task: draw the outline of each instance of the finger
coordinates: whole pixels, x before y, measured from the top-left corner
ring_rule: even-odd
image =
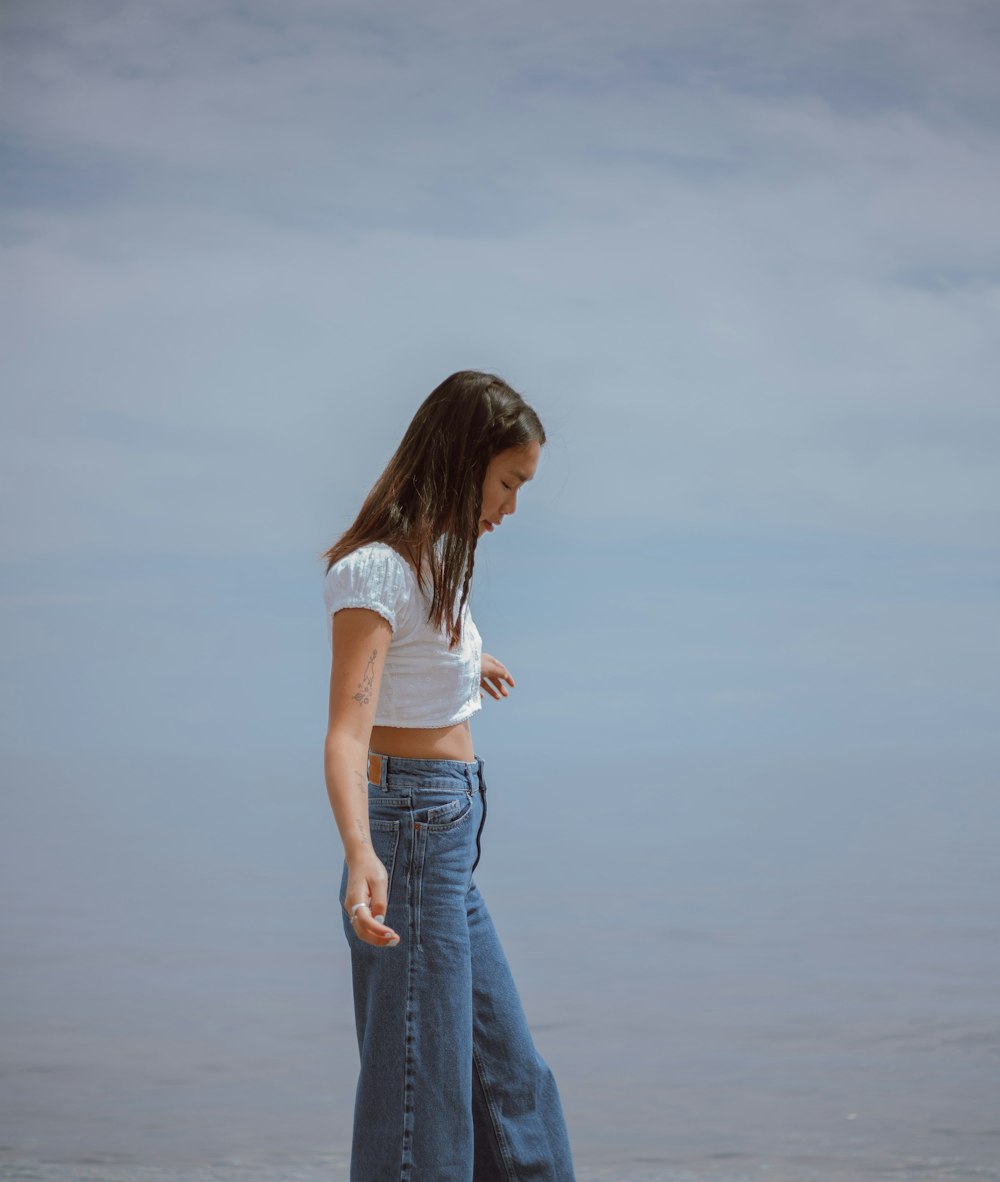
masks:
[[[484,677],[481,682],[481,687],[495,699],[500,696],[493,686],[489,684],[488,680]]]
[[[372,890],[370,908],[370,913],[375,922],[384,925],[387,908],[387,897],[386,884],[382,882],[372,885]]]
[[[351,922],[355,935],[364,941],[375,946],[394,946],[399,943],[399,936],[395,931],[382,922],[376,920],[373,916],[370,906],[366,903],[361,903],[354,911],[354,917]]]
[[[370,899],[370,892],[365,888],[349,889],[348,890],[343,903],[343,907],[348,916],[352,917],[356,914],[357,904],[364,903],[368,903]]]

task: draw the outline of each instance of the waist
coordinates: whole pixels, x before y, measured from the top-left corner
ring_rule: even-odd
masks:
[[[470,725],[468,719],[446,726],[433,728],[377,725],[373,726],[369,743],[370,750],[390,756],[425,759],[439,759],[469,761],[475,758]]]
[[[402,786],[416,786],[422,781],[439,783],[443,780],[470,787],[476,786],[481,782],[485,762],[479,757],[468,760],[437,758],[421,758],[391,755],[370,750],[368,757],[368,783],[385,787]]]

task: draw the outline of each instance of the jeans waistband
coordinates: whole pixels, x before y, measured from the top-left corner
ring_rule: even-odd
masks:
[[[412,786],[425,778],[431,781],[451,780],[470,787],[477,787],[483,783],[484,760],[477,757],[471,761],[404,757],[385,755],[369,751],[368,762],[368,783],[389,787],[396,783]]]

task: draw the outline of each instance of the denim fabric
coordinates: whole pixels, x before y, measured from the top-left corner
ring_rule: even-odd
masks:
[[[484,901],[471,875],[479,860],[487,805],[483,762],[381,757],[381,783],[369,783],[369,820],[373,844],[390,877],[386,921],[401,937],[396,947],[376,948],[357,938],[343,909],[344,931],[350,946],[360,1069],[357,1083],[350,1182],[575,1182],[568,1136],[554,1075],[534,1045],[511,972]],[[348,879],[345,861],[340,896],[342,904]]]

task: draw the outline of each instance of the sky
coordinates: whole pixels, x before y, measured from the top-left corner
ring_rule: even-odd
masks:
[[[321,555],[350,523],[426,394],[459,368],[499,372],[537,409],[549,439],[515,515],[478,547],[472,609],[485,645],[516,677],[509,701],[486,701],[471,726],[492,799],[481,875],[536,1022],[584,1007],[558,1058],[605,1037],[611,1070],[567,1070],[575,1128],[604,1136],[610,1118],[601,1080],[621,1080],[623,1110],[642,1125],[637,1152],[663,1134],[663,1093],[622,1072],[651,1048],[669,1055],[679,1014],[701,1047],[707,1141],[771,1136],[745,1096],[729,1097],[708,1030],[759,1080],[772,1078],[769,1034],[808,1002],[837,1048],[794,1042],[810,1065],[848,1062],[868,1079],[862,1036],[953,1029],[945,993],[972,1025],[959,1062],[935,1057],[935,1095],[909,1107],[935,1133],[952,1120],[936,1107],[939,1079],[965,1129],[976,1118],[996,1031],[981,990],[995,960],[1000,556],[1000,8],[991,0],[745,0],[345,3],[334,0],[5,0],[0,6],[0,497],[0,843],[6,997],[0,1032],[11,1053],[8,1147],[60,1138],[77,1154],[134,1136],[147,1156],[196,1143],[190,1097],[227,1095],[254,1137],[273,1133],[274,1079],[286,1080],[289,1142],[347,1136],[353,1051],[346,946],[335,900],[342,858],[322,776],[330,670]],[[644,987],[657,1040],[603,1026],[606,997]],[[952,974],[944,984],[894,951],[906,943]],[[824,987],[859,1009],[840,1039]],[[240,1088],[258,1079],[261,1120]],[[792,1073],[787,1095],[812,1095]]]
[[[999,10],[990,2],[773,3],[755,0],[615,4],[289,3],[7,3],[2,7],[3,345],[3,749],[80,758],[102,752],[320,752],[325,727],[328,666],[319,556],[349,523],[422,399],[448,373],[467,366],[501,373],[541,414],[550,442],[516,516],[479,550],[473,609],[487,646],[520,681],[510,703],[487,703],[473,730],[484,747],[608,754],[626,744],[652,750],[996,748],[1000,654],[998,623],[1000,222]]]

